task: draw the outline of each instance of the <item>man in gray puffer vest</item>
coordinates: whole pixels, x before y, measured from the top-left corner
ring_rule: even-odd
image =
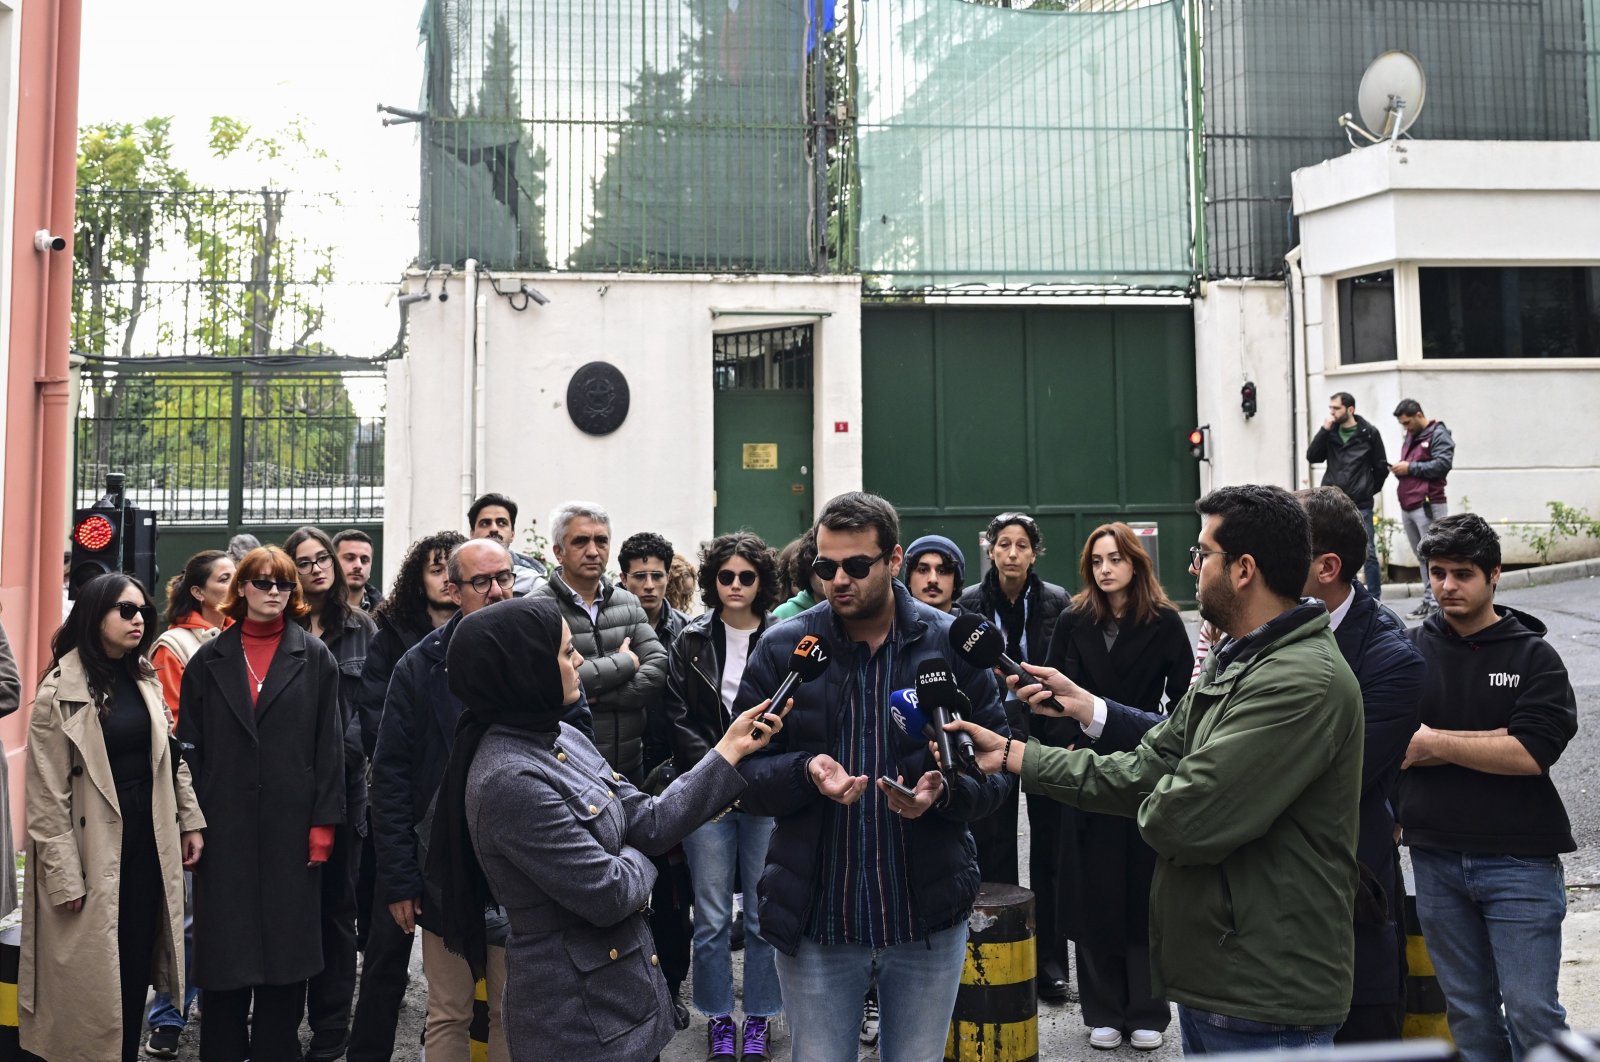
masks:
[[[578,672],[593,716],[594,743],[612,767],[638,786],[643,782],[642,757],[648,705],[658,698],[666,682],[668,656],[637,597],[604,578],[611,545],[611,521],[605,510],[593,502],[572,501],[555,508],[550,517],[550,534],[557,567],[530,596],[547,596],[558,602],[573,635],[573,644],[585,659]]]

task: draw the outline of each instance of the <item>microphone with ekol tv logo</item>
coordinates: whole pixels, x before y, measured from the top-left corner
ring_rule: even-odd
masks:
[[[977,613],[965,612],[954,620],[949,633],[950,645],[957,655],[969,664],[986,670],[997,668],[1009,675],[1018,677],[1021,686],[1040,684],[1040,679],[1022,669],[1020,665],[1006,654],[1004,636]],[[1065,714],[1065,710],[1052,695],[1041,703],[1059,714]]]

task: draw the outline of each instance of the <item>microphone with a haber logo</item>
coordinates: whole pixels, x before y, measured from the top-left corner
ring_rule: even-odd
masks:
[[[947,665],[937,660],[926,660],[919,666],[916,689],[895,690],[890,696],[890,717],[903,736],[920,745],[922,740],[932,741],[937,749],[941,769],[947,776],[961,768],[977,774],[975,749],[970,735],[944,730],[944,724],[960,719],[966,700]]]

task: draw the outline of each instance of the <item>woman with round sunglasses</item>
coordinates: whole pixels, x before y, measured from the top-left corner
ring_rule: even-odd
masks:
[[[130,1060],[137,1059],[149,987],[183,993],[183,869],[199,863],[205,825],[186,766],[167,737],[167,717],[159,683],[144,654],[154,636],[154,614],[144,587],[127,575],[109,572],[83,585],[73,611],[52,640],[52,660],[40,684],[29,727],[25,792],[27,842],[21,955],[17,985],[21,1045],[35,1056],[55,1060]]]
[[[752,892],[764,869],[775,819],[733,810],[699,827],[683,841],[694,889],[693,1004],[708,1021],[708,1059],[719,1062],[768,1058],[768,1025],[782,1007],[772,947],[761,939],[757,904],[746,904],[743,994],[745,1020],[741,1029],[735,1024],[731,937],[735,872]],[[751,649],[771,621],[769,613],[778,600],[776,560],[765,542],[751,532],[741,531],[718,537],[702,547],[698,581],[706,611],[688,623],[672,643],[665,703],[673,724],[674,762],[680,776],[692,769],[731,727],[735,714],[732,708]]]
[[[1071,602],[1065,588],[1042,580],[1034,569],[1046,550],[1036,521],[1026,513],[1013,511],[996,515],[986,529],[990,567],[981,582],[963,592],[959,607],[982,615],[1005,637],[1007,656],[1016,661],[1038,663],[1045,658],[1058,618]],[[1054,902],[1058,864],[1056,849],[1060,804],[1045,797],[1029,796],[1030,843],[1029,864],[1031,886],[1035,893],[1038,934],[1037,992],[1042,1000],[1065,1003],[1070,997],[1066,958],[1057,942],[1057,913]],[[1013,789],[1006,803],[990,818],[971,824],[984,881],[1018,884],[1018,791]],[[1002,689],[1010,730],[1020,740],[1032,734],[1047,743],[1054,743],[1048,722],[1032,717],[1026,705]]]
[[[1163,702],[1174,705],[1188,690],[1193,652],[1181,617],[1155,577],[1153,562],[1128,524],[1117,522],[1096,527],[1085,543],[1078,562],[1081,589],[1057,625],[1045,661],[1095,695],[1138,710],[1137,725],[1087,736],[1068,723],[1074,744],[1106,752],[1134,748],[1146,729],[1163,719]],[[1094,1049],[1114,1050],[1127,1038],[1136,1050],[1160,1048],[1171,1016],[1167,1000],[1152,993],[1149,948],[1149,894],[1156,860],[1132,819],[1081,811],[1060,805],[1061,870],[1057,906],[1061,919],[1061,936],[1075,943],[1082,1015]]]
[[[200,1054],[207,1062],[300,1060],[299,1030],[308,980],[325,967],[320,922],[323,865],[331,855],[335,826],[345,819],[337,660],[322,642],[288,619],[307,612],[293,560],[282,550],[269,546],[251,550],[241,561],[224,612],[237,622],[200,649],[184,673],[177,735],[194,772],[195,790],[213,828],[207,859],[194,872],[194,978],[204,992]]]

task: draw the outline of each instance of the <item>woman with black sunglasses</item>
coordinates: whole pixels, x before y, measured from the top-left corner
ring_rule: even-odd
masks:
[[[335,826],[345,818],[337,661],[322,641],[286,619],[307,612],[293,560],[279,548],[255,548],[242,559],[223,611],[237,622],[198,651],[183,676],[177,737],[185,744],[198,796],[213,828],[207,859],[195,871],[193,976],[204,992],[200,1052],[205,1062],[300,1062],[299,1030],[308,980],[325,966],[320,925],[322,867],[332,852]]]
[[[768,1058],[768,1023],[782,1009],[772,947],[761,939],[757,905],[746,903],[743,1000],[745,1020],[742,1031],[735,1025],[731,938],[735,870],[751,893],[763,870],[775,819],[733,810],[699,827],[683,841],[694,888],[693,1003],[708,1021],[708,1059],[720,1062]],[[707,611],[688,623],[672,643],[665,705],[674,729],[674,764],[680,776],[692,769],[727,732],[736,714],[732,709],[749,654],[770,621],[769,612],[779,599],[775,555],[760,537],[743,531],[717,537],[702,548],[698,582]]]
[[[183,870],[201,858],[203,819],[186,768],[167,739],[167,717],[157,676],[143,656],[154,636],[154,616],[145,587],[126,575],[110,572],[83,585],[71,614],[52,639],[52,658],[39,687],[30,724],[26,763],[25,816],[28,835],[21,958],[17,985],[21,1044],[34,1055],[50,1059],[105,1060],[137,1058],[148,989],[183,994]]]

